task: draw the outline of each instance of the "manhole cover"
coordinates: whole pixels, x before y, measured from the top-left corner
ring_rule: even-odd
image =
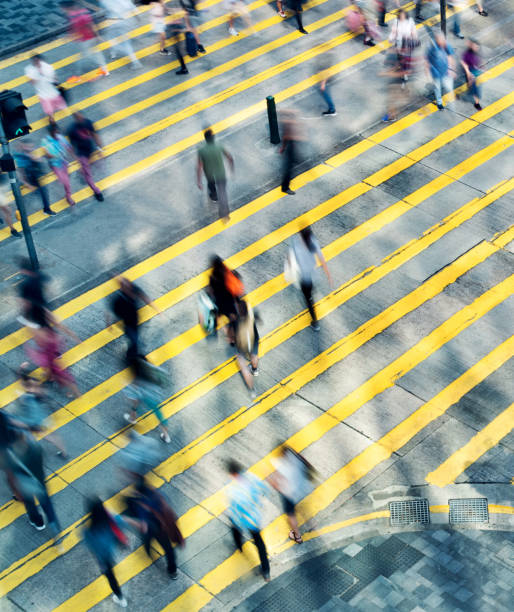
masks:
[[[389,502],[390,520],[391,526],[397,526],[413,524],[413,523],[426,524],[430,524],[430,517],[428,501],[426,498],[413,500],[393,502]]]
[[[488,503],[487,498],[469,498],[465,499],[449,499],[449,520],[450,524],[465,523],[487,523],[489,519],[488,512]]]

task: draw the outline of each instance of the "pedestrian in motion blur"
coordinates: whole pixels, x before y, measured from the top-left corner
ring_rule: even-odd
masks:
[[[238,32],[233,25],[236,18],[241,17],[245,22],[248,28],[253,28],[251,19],[247,8],[243,0],[224,0],[224,7],[229,16],[228,27],[228,31],[231,36],[237,36]]]
[[[91,159],[95,150],[101,157],[102,153],[102,144],[92,122],[79,112],[73,113],[73,121],[67,132],[67,135],[81,169],[81,173],[85,181],[93,191],[94,196],[97,201],[104,201],[104,196],[94,181],[91,172]]]
[[[250,391],[252,398],[255,398],[254,383],[254,378],[259,375],[258,368],[258,364],[259,334],[257,329],[256,322],[259,318],[257,313],[254,311],[249,303],[243,299],[236,299],[236,318],[234,323],[236,358],[241,374],[246,385]]]
[[[60,131],[56,123],[51,123],[48,127],[48,135],[42,140],[41,145],[49,164],[57,179],[62,185],[64,189],[67,202],[70,206],[74,206],[75,202],[72,197],[70,182],[68,171],[68,165],[74,155],[72,147]]]
[[[229,269],[223,261],[218,255],[214,255],[211,259],[211,273],[209,279],[209,294],[216,306],[216,318],[223,314],[228,320],[228,324],[224,329],[227,340],[234,345],[234,322],[237,317],[236,300],[244,295],[244,287],[242,282],[238,273]]]
[[[152,558],[150,547],[153,539],[159,543],[165,552],[167,564],[167,571],[171,579],[174,580],[178,579],[176,560],[173,544],[184,547],[185,541],[177,524],[177,516],[165,499],[158,491],[141,478],[134,487],[134,495],[126,498],[127,513],[140,524],[140,528],[143,535],[143,545],[148,556]]]
[[[261,496],[267,493],[267,487],[259,480],[249,472],[243,473],[242,467],[234,460],[230,460],[226,466],[232,480],[227,492],[228,500],[228,512],[231,523],[231,529],[235,544],[238,550],[242,552],[243,540],[243,533],[248,532],[252,537],[257,548],[260,560],[262,574],[265,581],[270,582],[270,567],[266,547],[260,533],[261,515]]]
[[[157,307],[145,292],[138,286],[125,277],[118,276],[119,289],[111,300],[110,307],[111,312],[123,323],[125,335],[128,341],[128,346],[126,356],[127,361],[130,362],[139,355],[139,333],[138,326],[139,322],[138,305],[144,303],[151,307],[156,313],[161,314],[161,310]],[[111,325],[111,317],[109,311],[106,314],[106,324]]]
[[[215,142],[215,138],[211,129],[207,129],[204,133],[205,143],[198,151],[197,162],[197,180],[198,188],[202,191],[202,173],[206,176],[209,198],[214,202],[218,202],[219,216],[226,224],[230,221],[230,217],[226,186],[226,174],[224,158],[228,161],[231,171],[234,172],[234,160],[231,154],[223,147]]]
[[[281,123],[282,133],[282,144],[279,150],[279,154],[285,154],[284,158],[283,173],[281,187],[282,192],[291,195],[295,195],[295,191],[290,188],[294,166],[300,161],[301,143],[304,139],[297,111],[293,109],[286,109],[282,111],[282,119]]]
[[[321,265],[331,286],[332,282],[329,270],[319,244],[310,227],[305,227],[293,238],[292,247],[289,256],[294,257],[298,271],[300,288],[304,296],[307,307],[311,317],[311,328],[316,331],[320,330],[314,307],[313,293],[313,275],[318,263]]]
[[[473,98],[475,108],[480,111],[482,107],[480,103],[480,96],[481,94],[479,85],[477,84],[477,80],[481,73],[481,67],[482,61],[479,52],[479,43],[470,39],[466,50],[462,56],[461,60],[461,64],[465,72],[468,88]]]
[[[26,67],[25,74],[34,86],[44,113],[48,116],[50,122],[54,122],[54,113],[67,107],[66,102],[59,91],[56,86],[56,76],[55,71],[51,65],[44,61],[41,55],[35,54],[30,61],[30,65]]]
[[[150,2],[150,20],[152,27],[152,31],[157,34],[159,47],[159,53],[162,55],[169,55],[169,52],[166,48],[166,26],[167,10],[164,3],[164,0],[155,0]]]
[[[128,35],[130,28],[128,20],[134,13],[136,8],[132,0],[100,0],[100,3],[106,11],[107,18],[113,20],[113,23],[109,26],[108,31],[109,35],[116,37],[111,42],[111,58],[115,58],[118,50],[124,55],[130,57],[132,68],[140,68],[142,65],[136,56],[132,44]]]
[[[18,296],[21,310],[21,314],[17,320],[24,325],[30,325],[33,321],[32,309],[39,307],[47,307],[47,301],[44,292],[44,287],[47,277],[39,270],[34,270],[29,259],[22,257],[19,262],[19,274],[21,278],[18,287]]]
[[[0,173],[0,217],[5,223],[9,227],[11,235],[18,238],[22,237],[21,233],[14,228],[12,216],[9,206],[7,183],[8,183],[6,176],[2,173]]]
[[[272,461],[275,471],[270,478],[271,485],[280,493],[284,512],[286,515],[290,527],[289,538],[299,544],[304,543],[299,530],[295,509],[296,504],[308,494],[312,488],[310,481],[314,470],[311,464],[301,455],[289,446],[284,444],[281,449],[280,457]]]
[[[444,110],[442,95],[453,91],[453,83],[455,71],[454,50],[447,41],[443,33],[440,32],[435,35],[434,39],[430,39],[429,46],[426,57],[426,69],[433,82],[435,99],[438,109]]]
[[[336,116],[337,114],[336,110],[330,91],[330,85],[332,78],[328,71],[336,62],[335,54],[329,50],[328,50],[321,54],[317,64],[317,72],[326,71],[320,83],[320,93],[327,105],[328,109],[322,112],[322,116]]]
[[[124,520],[119,516],[113,515],[108,512],[99,498],[92,498],[87,501],[86,509],[90,517],[89,521],[84,531],[84,539],[90,551],[97,561],[101,572],[107,579],[113,593],[113,601],[123,608],[127,607],[127,601],[123,595],[113,570],[115,563],[114,555],[117,546],[127,546],[127,539],[123,531],[125,524]]]
[[[31,140],[20,141],[16,145],[17,149],[14,154],[16,165],[19,171],[19,175],[26,188],[30,190],[36,187],[41,199],[44,213],[50,216],[57,214],[51,208],[47,189],[42,180],[44,173],[41,163],[36,153],[34,145]]]

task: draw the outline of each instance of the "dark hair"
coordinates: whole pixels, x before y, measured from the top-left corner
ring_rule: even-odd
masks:
[[[231,459],[227,461],[227,470],[229,474],[239,475],[242,471],[242,467],[235,459]]]
[[[214,134],[211,128],[204,130],[204,137],[206,141],[206,142],[210,143],[214,141]]]
[[[311,229],[309,225],[300,231],[300,234],[304,242],[310,251],[312,252],[315,250],[313,240],[313,234]]]
[[[42,56],[39,54],[35,54],[31,56],[31,61],[38,60],[43,60]]]
[[[213,255],[210,260],[210,262],[212,269],[212,277],[217,280],[223,281],[225,276],[226,267],[221,257],[217,255]]]

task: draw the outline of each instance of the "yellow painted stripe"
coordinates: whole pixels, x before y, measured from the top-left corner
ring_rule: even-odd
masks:
[[[390,456],[389,443],[382,443],[394,430],[371,445],[320,485],[299,504],[299,523],[303,524],[327,507],[345,490]],[[437,399],[438,406],[431,405],[432,411],[439,415],[449,408],[457,397],[461,397],[480,381],[499,367],[509,358],[514,348],[514,340],[510,339],[508,347],[505,342],[495,349],[418,410],[422,411]],[[246,573],[249,567],[241,561],[241,555],[233,554],[212,571],[208,573],[193,586],[201,586],[213,597]],[[282,551],[284,546],[284,534],[288,531],[282,514],[263,530],[262,534],[269,549]],[[195,597],[196,592],[190,588],[165,608],[166,612],[176,612],[187,600],[190,612],[199,610],[206,604],[205,597],[197,601]],[[254,568],[259,563],[255,554],[250,553],[249,566]],[[410,440],[422,428],[411,427],[408,434]],[[250,551],[252,543],[246,542],[245,558]],[[430,511],[439,512],[438,506],[432,506]],[[402,444],[395,448],[399,449],[407,440],[401,439]],[[76,598],[76,603],[81,602],[80,598]]]
[[[160,478],[156,486],[183,472],[186,468],[249,424],[248,413],[253,413],[253,420],[279,403],[370,339],[368,328],[376,324],[375,335],[383,329],[383,318],[391,317],[389,324],[405,315],[408,308],[414,309],[441,291],[465,271],[460,260],[467,257],[470,251],[446,268],[432,277],[410,294],[369,321],[347,337],[342,339],[267,392],[261,400],[250,408],[243,407],[237,413],[214,428],[186,447],[185,451],[174,454],[152,473]],[[352,412],[387,388],[391,387],[398,378],[414,367],[475,321],[507,298],[514,285],[514,275],[479,296],[473,303],[456,313],[405,353],[367,381],[344,399],[353,407]],[[201,504],[199,514],[194,507],[180,519],[181,530],[186,538],[214,517],[211,500],[217,498],[214,504],[222,512],[224,507],[219,492]],[[100,577],[63,603],[57,610],[71,610],[75,607],[88,609],[103,599],[109,592]],[[124,575],[135,576],[140,570],[137,560],[140,553],[138,549],[123,560],[118,566]],[[120,493],[106,502],[115,512],[120,510]],[[323,414],[316,422],[331,420],[327,430],[334,425],[332,415]],[[334,416],[340,420],[340,407],[336,404]],[[4,581],[3,572],[0,576],[0,589]],[[4,580],[12,580],[13,573]],[[260,461],[261,473],[265,466]],[[210,584],[206,588],[212,592]],[[348,414],[350,408],[344,408]]]
[[[331,304],[330,312],[369,287],[420,253],[441,238],[514,188],[514,179],[502,183],[481,198],[475,198],[426,231],[419,239],[411,241],[386,257],[381,265],[372,267],[355,276],[333,292],[337,299]],[[122,435],[126,431],[125,427],[58,470],[47,479],[50,495],[55,494],[113,455],[128,442]],[[324,248],[324,255],[328,261],[356,242],[357,238],[362,239],[361,228],[357,227]],[[23,506],[11,501],[0,508],[0,529],[5,527],[23,514]],[[279,338],[273,330],[261,340],[261,357],[298,331],[295,327],[286,334],[282,332]],[[170,344],[177,344],[177,352],[182,349],[186,341],[184,333],[170,342],[164,356],[159,348],[150,355],[152,361],[160,364],[170,356]],[[263,301],[262,290],[264,286],[250,293],[249,299],[254,306]],[[273,286],[276,291],[280,290],[286,285],[280,276],[265,284]],[[197,325],[189,332],[197,341],[203,339],[203,333]],[[143,423],[141,433],[145,433],[152,429],[153,423],[151,419]],[[203,389],[203,394],[214,387],[217,382],[213,379],[209,389]],[[281,326],[284,330],[293,323],[294,319]],[[176,392],[175,397],[181,397],[187,389]],[[199,397],[188,398],[190,402]],[[178,410],[174,409],[171,414],[176,414]],[[502,240],[501,234],[495,240]],[[194,383],[188,388],[194,388]]]
[[[488,507],[489,507],[489,511],[490,513],[514,515],[514,507],[503,505],[493,504],[489,504]]]
[[[225,228],[221,221],[216,221],[171,246],[128,269],[124,273],[130,280],[135,280],[152,270],[217,235]],[[338,167],[379,143],[413,125],[435,110],[434,104],[427,104],[420,112],[416,111],[374,134],[370,138],[348,148],[328,162]],[[72,316],[84,308],[109,295],[116,290],[117,284],[113,281],[107,281],[73,299],[54,311],[55,316],[62,320]],[[284,197],[281,191],[277,188],[232,212],[230,225],[235,225]],[[30,336],[26,328],[22,328],[0,340],[0,355],[24,343]],[[321,164],[293,179],[295,189],[300,188],[327,172],[327,165]],[[485,80],[492,79],[502,74],[514,65],[514,57],[482,75]],[[472,116],[480,122],[479,113]],[[0,240],[6,238],[2,236],[2,230],[0,230]]]
[[[478,459],[499,442],[513,430],[514,426],[514,402],[511,405],[474,436],[472,437],[470,441],[450,456],[435,470],[429,473],[425,479],[430,484],[440,487],[446,486],[454,482],[456,478]]]
[[[203,141],[203,132],[197,132],[140,161],[96,182],[101,189],[107,189],[127,179],[133,179],[135,175],[165,161],[184,150]],[[334,75],[367,59],[377,54],[390,45],[386,40],[372,48],[367,49],[282,91],[275,94],[276,101],[281,102],[304,91],[329,76]],[[211,126],[215,132],[219,133],[244,121],[264,111],[265,103],[261,101],[226,118]],[[281,70],[289,69],[300,61],[306,61],[354,36],[346,34],[339,37],[341,41],[336,44],[334,39],[324,45],[311,49],[309,56],[304,58],[302,53],[289,61],[287,67],[282,66]],[[89,188],[85,187],[73,194],[74,201],[78,202],[91,197]],[[46,219],[44,212],[40,211],[29,216],[29,221],[32,226]],[[59,212],[68,207],[67,201],[63,198],[52,204],[54,211]],[[0,241],[11,236],[8,229],[4,228],[0,233]],[[42,179],[43,183],[53,182],[54,178],[48,175]],[[430,18],[426,23],[436,23],[439,18]],[[70,167],[70,171],[75,171],[77,167],[74,162]],[[266,79],[274,74],[270,73]],[[231,92],[226,90],[227,96]]]

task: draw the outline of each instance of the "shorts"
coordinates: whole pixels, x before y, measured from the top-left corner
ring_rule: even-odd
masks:
[[[293,515],[295,511],[295,504],[288,498],[282,495],[281,496],[282,504],[284,513],[287,515]]]
[[[152,29],[153,32],[159,34],[161,34],[165,32],[166,27],[165,23],[161,22],[157,22],[153,24]]]
[[[67,105],[64,99],[60,94],[54,98],[48,99],[40,98],[40,102],[44,112],[47,115],[53,115],[56,111],[66,109]]]

